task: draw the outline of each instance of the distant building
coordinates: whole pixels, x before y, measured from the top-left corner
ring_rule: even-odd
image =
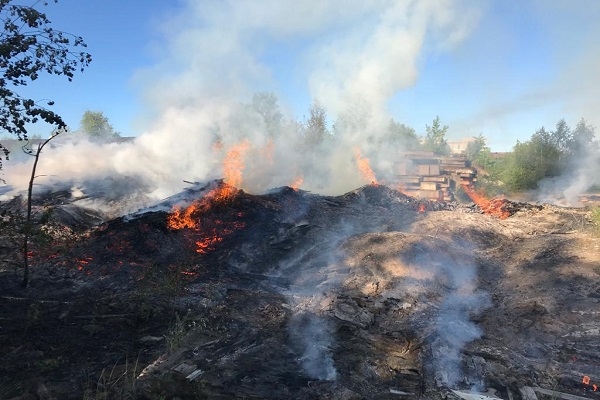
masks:
[[[447,145],[448,144],[450,148],[451,154],[464,154],[466,151],[468,144],[474,141],[476,139],[473,137],[468,137],[470,138],[465,138],[457,140],[450,141],[447,141]]]

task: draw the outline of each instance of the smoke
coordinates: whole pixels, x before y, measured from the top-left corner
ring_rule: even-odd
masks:
[[[331,306],[334,301],[336,289],[340,287],[347,269],[342,267],[334,249],[342,239],[343,235],[327,236],[321,237],[320,244],[313,245],[307,244],[279,265],[276,271],[278,279],[285,277],[289,282],[289,287],[279,289],[287,297],[293,313],[288,324],[288,329],[292,344],[301,355],[298,360],[309,377],[322,380],[336,380],[337,372],[332,354],[332,349],[335,343],[328,317]]]
[[[315,379],[324,380],[335,380],[337,376],[337,372],[330,351],[330,347],[333,343],[333,339],[328,325],[325,320],[310,312],[295,313],[291,319],[289,325],[290,336],[302,353],[302,355],[299,360],[308,376]]]
[[[548,202],[570,206],[580,206],[579,195],[586,193],[591,190],[598,191],[597,187],[600,183],[600,142],[596,139],[595,128],[581,119],[574,131],[570,132],[570,146],[568,151],[564,151],[566,160],[565,164],[562,168],[562,173],[558,176],[544,179],[538,185],[538,190],[536,194],[536,200],[544,202]]]
[[[413,85],[418,78],[423,55],[447,50],[460,43],[477,21],[478,11],[461,0],[349,1],[342,7],[335,1],[199,1],[187,0],[179,13],[169,16],[161,26],[162,40],[155,44],[156,64],[137,72],[133,79],[144,105],[145,129],[133,143],[109,144],[70,144],[45,152],[38,170],[59,180],[102,179],[117,174],[142,180],[150,198],[159,199],[182,189],[184,181],[205,181],[223,176],[222,163],[230,147],[244,140],[249,143],[241,187],[255,193],[303,179],[302,188],[329,194],[344,192],[366,183],[358,172],[353,155],[358,146],[367,157],[377,156],[377,165],[389,167],[394,154],[381,145],[380,137],[389,118],[386,111],[387,101],[399,91]],[[307,88],[309,97],[319,101],[329,113],[329,122],[361,114],[361,120],[340,123],[334,139],[315,150],[303,145],[302,133],[298,131],[292,105],[306,93],[290,93],[281,79],[283,75]],[[261,115],[247,107],[253,92],[278,91],[285,119],[274,134],[269,134]],[[12,187],[23,188],[30,165],[6,164],[5,178]]]
[[[461,243],[463,256],[451,257],[452,251],[442,255],[437,251],[426,251],[414,259],[415,267],[431,273],[436,278],[433,284],[439,286],[439,289],[432,285],[431,289],[442,294],[441,302],[428,328],[431,332],[430,340],[432,375],[437,385],[456,389],[458,383],[464,376],[461,366],[461,353],[466,344],[481,337],[484,332],[471,320],[491,305],[489,295],[477,287],[477,269],[468,255],[470,251],[468,243]],[[470,382],[474,381],[482,385],[481,377],[468,377]]]
[[[543,180],[538,184],[539,188],[536,194],[536,200],[542,202],[547,203],[560,204],[566,206],[580,206],[579,195],[586,193],[595,185],[600,185],[600,154],[596,151],[590,151],[573,161],[566,172],[558,177],[548,178]]]

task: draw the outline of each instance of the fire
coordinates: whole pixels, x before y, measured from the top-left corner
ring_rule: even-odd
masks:
[[[167,226],[173,230],[187,229],[195,232],[196,251],[204,254],[210,251],[228,235],[239,229],[246,225],[237,221],[226,223],[219,221],[215,221],[216,226],[209,227],[203,226],[201,222],[202,216],[207,214],[215,205],[224,203],[235,197],[238,192],[237,187],[242,184],[243,171],[245,167],[244,157],[250,146],[249,141],[244,141],[231,147],[227,153],[223,162],[224,184],[212,190],[202,198],[194,202],[185,208],[175,206],[167,218]],[[242,213],[237,213],[236,218],[242,217]]]
[[[181,229],[188,228],[192,229],[197,227],[197,223],[195,220],[194,216],[199,208],[200,204],[194,203],[184,209],[179,207],[174,208],[171,214],[167,218],[167,224],[170,229],[178,230]]]
[[[359,170],[365,179],[372,183],[372,184],[377,185],[378,183],[375,174],[371,168],[369,159],[362,157],[361,153],[359,148],[355,148],[355,156],[357,161],[357,165]]]
[[[599,391],[598,390],[598,386],[594,383],[592,383],[590,377],[586,375],[587,376],[583,376],[582,381],[583,384],[587,386],[591,386],[592,390],[595,392]]]
[[[249,150],[250,146],[249,142],[246,140],[233,146],[227,153],[223,162],[224,182],[229,185],[229,188],[222,191],[217,197],[218,200],[226,200],[230,198],[241,184],[242,183],[243,171],[245,168],[245,163],[244,159],[245,153]]]
[[[91,257],[84,257],[86,258],[76,259],[77,263],[77,267],[76,267],[78,271],[83,271],[84,269],[90,262],[90,261],[94,259]]]
[[[494,216],[500,219],[505,219],[510,216],[510,212],[505,209],[507,201],[503,199],[489,199],[482,194],[477,192],[472,186],[468,185],[461,185],[467,195],[482,209],[485,214]]]
[[[590,377],[588,376],[583,376],[582,383],[586,385],[589,385],[590,383]]]
[[[207,212],[211,208],[214,203],[222,203],[227,201],[234,197],[237,191],[237,187],[242,184],[243,171],[245,167],[244,156],[250,146],[247,140],[233,146],[227,153],[223,162],[224,181],[227,185],[220,186],[207,194],[201,199],[194,202],[185,208],[175,206],[170,214],[167,218],[167,224],[169,228],[174,230],[185,229],[199,229],[198,216]]]
[[[425,204],[421,203],[419,206],[419,213],[424,213],[426,211],[426,207]]]
[[[304,180],[302,176],[299,176],[294,179],[294,181],[288,186],[291,188],[297,191],[300,187],[302,185],[303,181]]]

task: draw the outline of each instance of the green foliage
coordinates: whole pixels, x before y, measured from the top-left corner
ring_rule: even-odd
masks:
[[[507,189],[512,192],[525,190],[536,189],[539,182],[543,179],[561,175],[587,155],[598,150],[599,145],[594,139],[594,128],[590,126],[582,119],[573,131],[563,119],[557,122],[555,130],[549,132],[543,127],[536,132],[528,141],[522,143],[517,142],[508,158],[498,179],[505,183]]]
[[[34,7],[48,3],[36,1],[32,6],[21,5],[12,0],[1,0],[0,5],[0,22],[3,28],[0,38],[0,126],[2,130],[21,139],[27,139],[27,124],[42,121],[59,127],[66,127],[65,123],[59,115],[46,107],[54,105],[52,101],[47,101],[43,105],[32,99],[20,96],[14,89],[28,84],[37,79],[41,73],[65,76],[70,82],[78,70],[83,71],[91,61],[91,56],[86,52],[76,49],[87,47],[82,38],[51,28],[49,18]],[[0,145],[0,169],[3,154],[5,159],[8,155],[7,149]]]
[[[475,137],[473,141],[468,143],[465,153],[465,155],[469,160],[477,162],[479,155],[484,151],[490,151],[489,147],[486,146],[486,139],[481,133],[479,136]]]
[[[426,129],[427,133],[423,145],[423,149],[428,151],[432,151],[436,154],[443,155],[450,155],[450,148],[445,137],[446,134],[449,128],[448,125],[441,125],[441,121],[438,115],[434,120],[431,126],[426,125]]]
[[[391,119],[388,126],[388,130],[385,141],[392,145],[397,146],[404,150],[412,151],[421,149],[421,144],[418,136],[413,128],[397,122]]]
[[[570,155],[574,158],[578,158],[587,153],[594,152],[598,152],[600,148],[600,144],[595,139],[595,130],[592,126],[587,124],[583,117],[578,123],[575,129],[572,133],[572,141],[570,145]]]
[[[533,135],[529,141],[523,143],[517,142],[507,160],[506,168],[503,172],[502,176],[502,180],[510,191],[518,191],[536,189],[538,184],[542,179],[559,175],[561,171],[560,165],[561,157],[561,153],[553,141],[552,135],[542,128]]]
[[[94,141],[108,141],[120,137],[120,134],[114,130],[107,117],[100,111],[91,111],[87,110],[84,113],[80,122],[80,132],[90,137]]]

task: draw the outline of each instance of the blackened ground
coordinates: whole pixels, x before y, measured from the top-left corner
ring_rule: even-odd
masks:
[[[470,391],[494,389],[499,397],[519,399],[522,386],[540,386],[582,395],[592,395],[580,379],[589,375],[592,383],[600,378],[597,343],[599,327],[598,241],[590,232],[585,210],[511,203],[512,216],[504,222],[478,213],[477,207],[419,202],[386,187],[370,185],[341,196],[325,197],[281,187],[262,197],[239,192],[235,199],[196,217],[205,230],[169,230],[164,212],[139,213],[135,219],[114,220],[50,243],[39,242],[35,248],[31,287],[22,291],[19,278],[7,264],[0,276],[0,369],[0,398],[82,398],[238,398],[352,399],[423,398],[440,398],[449,394],[438,360],[456,349],[458,378],[451,387]],[[451,350],[443,346],[450,342],[441,326],[475,326],[482,336]],[[221,229],[222,236],[204,253],[198,252],[198,245]],[[467,296],[453,308],[448,308],[448,300],[461,293]],[[446,313],[457,316],[448,325],[438,324]],[[429,212],[419,212],[422,203]]]

